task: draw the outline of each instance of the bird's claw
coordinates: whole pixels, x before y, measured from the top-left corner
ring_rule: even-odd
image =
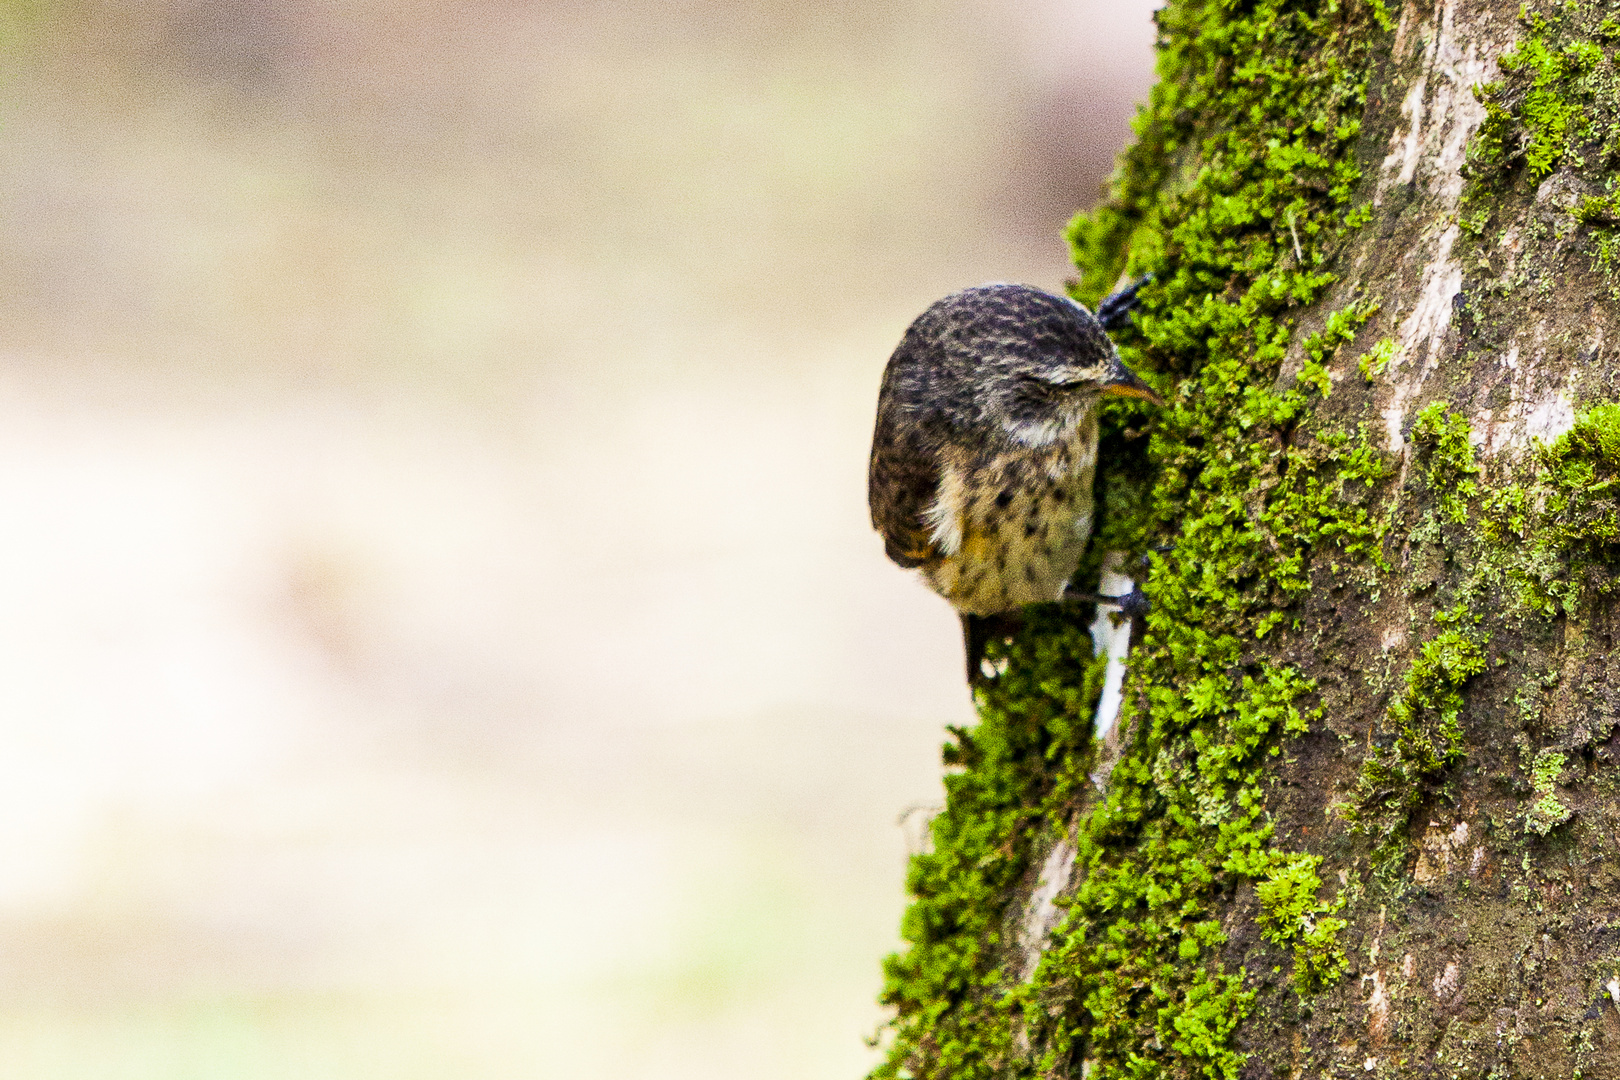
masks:
[[[1140,587],[1133,585],[1131,591],[1122,595],[1112,596],[1091,593],[1067,591],[1062,599],[1066,602],[1082,602],[1115,607],[1123,614],[1131,618],[1144,617],[1152,610],[1152,604]]]
[[[1115,606],[1124,614],[1132,618],[1144,617],[1153,610],[1151,602],[1139,586],[1133,585],[1131,591],[1120,596],[1103,598]]]

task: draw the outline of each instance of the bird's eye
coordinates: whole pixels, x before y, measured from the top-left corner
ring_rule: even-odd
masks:
[[[1054,387],[1058,388],[1067,387],[1085,381],[1084,372],[1080,369],[1067,366],[1054,366],[1050,368],[1043,369],[1034,374],[1033,381],[1047,387]]]

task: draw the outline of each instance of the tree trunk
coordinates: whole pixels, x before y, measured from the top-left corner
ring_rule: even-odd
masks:
[[[1451,0],[1386,8],[1376,0],[1173,0],[1160,14],[1160,80],[1103,207],[1072,225],[1080,298],[1093,303],[1125,273],[1156,275],[1120,351],[1170,402],[1119,406],[1105,422],[1090,581],[1105,569],[1141,579],[1154,607],[1134,636],[1117,727],[1093,734],[1106,668],[1079,618],[1037,609],[1020,635],[994,651],[1002,672],[979,693],[980,722],[946,747],[948,800],[909,876],[908,948],[887,960],[885,1000],[896,1009],[881,1077],[1620,1077],[1620,738],[1620,672],[1610,670],[1620,549],[1620,415],[1616,345],[1606,338],[1619,295],[1620,23],[1598,2]]]

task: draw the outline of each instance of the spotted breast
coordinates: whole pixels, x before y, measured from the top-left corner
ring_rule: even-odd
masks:
[[[924,514],[938,558],[920,567],[925,580],[963,614],[988,615],[1060,599],[1084,552],[1092,524],[1093,485],[1098,434],[1096,410],[1094,406],[1079,417],[1069,438],[1047,446],[990,455],[986,461],[952,460],[966,455],[947,454],[938,488],[938,497]]]

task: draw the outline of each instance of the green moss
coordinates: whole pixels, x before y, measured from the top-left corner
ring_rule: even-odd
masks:
[[[1354,801],[1340,808],[1358,831],[1372,836],[1378,844],[1374,859],[1384,873],[1392,871],[1392,864],[1405,856],[1400,842],[1413,812],[1420,804],[1430,783],[1462,756],[1463,688],[1470,679],[1486,670],[1485,637],[1476,627],[1482,618],[1461,603],[1433,616],[1439,632],[1423,643],[1405,675],[1402,688],[1385,715],[1393,735],[1389,742],[1376,746],[1363,760]]]
[[[1100,802],[1083,799],[1085,753],[1077,743],[1051,757],[1039,726],[1058,721],[1055,693],[1078,684],[1082,645],[1068,659],[1035,657],[1038,638],[1020,636],[999,683],[984,695],[980,727],[959,734],[958,764],[930,854],[912,872],[916,902],[906,924],[910,950],[890,959],[887,1000],[897,1008],[890,1059],[875,1075],[964,1078],[1078,1074],[1087,1060],[1093,1080],[1166,1076],[1236,1078],[1245,1057],[1231,1042],[1255,995],[1239,972],[1225,970],[1217,902],[1239,883],[1291,880],[1301,864],[1276,842],[1262,782],[1264,762],[1320,715],[1313,682],[1264,651],[1273,636],[1291,632],[1315,576],[1378,566],[1387,525],[1371,501],[1390,464],[1366,432],[1317,423],[1314,410],[1333,389],[1329,370],[1373,309],[1355,302],[1329,314],[1321,330],[1296,342],[1295,321],[1333,283],[1332,253],[1368,215],[1350,201],[1360,176],[1354,157],[1371,48],[1392,23],[1381,3],[1175,0],[1160,13],[1160,79],[1105,207],[1070,224],[1082,299],[1093,302],[1125,271],[1155,273],[1132,331],[1120,336],[1125,359],[1173,390],[1164,410],[1129,404],[1106,416],[1097,549],[1150,553],[1147,587],[1155,602],[1134,655],[1123,726],[1131,734]],[[1078,888],[1031,981],[1015,986],[1002,967],[1000,937],[1017,914],[997,907],[1028,868],[1038,838],[1064,826],[1066,806],[1075,819]],[[1316,900],[1319,880],[1286,932],[1301,993],[1321,988],[1342,972],[1333,900]],[[1088,721],[1083,699],[1070,695],[1062,723],[1077,731]],[[1046,703],[1027,716],[1023,697]],[[1020,1029],[1035,1055],[1022,1058]]]
[[[1354,797],[1340,808],[1357,831],[1375,838],[1375,863],[1385,876],[1394,872],[1404,857],[1404,838],[1410,817],[1445,771],[1462,756],[1464,689],[1469,680],[1485,671],[1488,636],[1477,628],[1482,619],[1472,605],[1482,585],[1482,575],[1477,569],[1466,578],[1451,606],[1436,610],[1431,619],[1437,631],[1420,646],[1402,678],[1401,689],[1388,708],[1383,736],[1363,760]],[[1430,503],[1407,538],[1412,547],[1432,545],[1467,567],[1477,562],[1469,534],[1457,528],[1469,522],[1478,497],[1480,468],[1475,457],[1468,420],[1438,400],[1419,411],[1411,429],[1417,487]],[[1422,592],[1433,584],[1427,576],[1416,575],[1415,591]],[[1453,542],[1447,544],[1447,526],[1451,527]]]
[[[1468,502],[1478,494],[1477,478],[1479,470],[1470,441],[1470,424],[1465,416],[1450,412],[1448,403],[1436,401],[1420,411],[1412,426],[1411,441],[1425,453],[1425,477],[1439,507],[1447,519],[1456,525],[1468,520]]]
[[[1543,708],[1542,701],[1544,692],[1556,686],[1561,680],[1561,672],[1554,666],[1539,675],[1533,671],[1524,678],[1514,695],[1513,702],[1518,707],[1520,727],[1527,731],[1535,727]]]
[[[1294,982],[1297,992],[1303,996],[1324,990],[1339,981],[1348,969],[1348,961],[1338,938],[1339,933],[1348,925],[1347,920],[1320,915],[1308,929],[1301,935],[1294,948],[1295,962]]]
[[[1326,398],[1332,390],[1327,364],[1342,346],[1352,341],[1360,328],[1378,309],[1375,303],[1352,303],[1347,307],[1329,313],[1322,330],[1307,337],[1303,345],[1305,359],[1297,381],[1314,389],[1320,397]]]
[[[936,1075],[984,1076],[1005,1060],[1011,1045],[1006,975],[996,963],[1001,943],[999,900],[1027,869],[1031,845],[1055,823],[1062,823],[1076,785],[1085,783],[1091,756],[1090,722],[1101,688],[1106,659],[1094,658],[1088,633],[1054,609],[1033,609],[1022,633],[1009,645],[991,644],[990,658],[1007,661],[1007,672],[980,694],[980,723],[971,730],[955,729],[943,756],[958,771],[946,777],[946,806],[931,824],[934,851],[912,858],[906,886],[914,898],[900,929],[911,948],[886,960],[883,1002],[894,1007],[901,1021],[892,1058],[873,1076]]]
[[[1490,221],[1509,201],[1502,197],[1539,184],[1558,170],[1582,177],[1581,185],[1603,187],[1604,195],[1583,194],[1570,209],[1569,226],[1585,228],[1592,261],[1607,282],[1611,296],[1620,297],[1620,249],[1614,179],[1620,160],[1620,67],[1615,54],[1614,20],[1597,4],[1558,3],[1534,14],[1521,7],[1520,21],[1524,29],[1520,42],[1498,59],[1503,78],[1475,89],[1488,114],[1469,146],[1468,177],[1459,224],[1472,236],[1483,237]],[[1528,281],[1541,268],[1525,264],[1519,271]],[[1480,254],[1489,263],[1489,250]]]
[[[1292,947],[1295,961],[1294,982],[1300,995],[1311,994],[1337,981],[1348,965],[1337,936],[1346,921],[1330,916],[1344,905],[1342,896],[1332,905],[1317,898],[1322,884],[1318,871],[1322,857],[1303,853],[1289,854],[1271,853],[1265,872],[1251,875],[1260,878],[1256,890],[1261,908],[1260,923],[1264,936],[1275,944]]]
[[[1611,295],[1620,294],[1620,230],[1620,195],[1611,194],[1603,196],[1585,195],[1578,203],[1572,213],[1577,223],[1588,227],[1591,234],[1596,266],[1610,284]]]
[[[1531,771],[1531,780],[1535,798],[1526,813],[1525,832],[1545,836],[1554,828],[1568,819],[1573,812],[1558,799],[1555,790],[1558,778],[1565,765],[1566,759],[1564,754],[1548,750],[1543,750],[1538,753]]]
[[[1383,373],[1398,351],[1398,347],[1393,338],[1383,337],[1358,360],[1358,370],[1363,378],[1370,382]]]
[[[1481,618],[1460,604],[1435,616],[1436,624],[1445,628],[1424,644],[1406,674],[1404,691],[1389,708],[1389,718],[1397,732],[1396,751],[1403,761],[1412,765],[1412,779],[1432,777],[1461,756],[1460,717],[1463,705],[1461,689],[1470,678],[1485,670],[1484,638],[1472,628]]]
[[[1614,196],[1600,196],[1588,195],[1581,199],[1572,213],[1577,222],[1585,224],[1611,225],[1620,224],[1620,201]]]
[[[1588,121],[1577,103],[1563,96],[1569,83],[1590,71],[1602,58],[1602,51],[1590,42],[1576,42],[1556,50],[1549,48],[1544,39],[1545,19],[1533,17],[1528,20],[1533,34],[1499,58],[1499,65],[1505,73],[1526,72],[1530,77],[1530,86],[1517,107],[1515,117],[1530,135],[1522,153],[1532,180],[1544,179],[1590,130]]]
[[[1341,808],[1357,830],[1376,838],[1375,862],[1384,875],[1393,873],[1404,857],[1403,833],[1430,788],[1462,756],[1464,687],[1488,668],[1478,600],[1501,593],[1501,619],[1572,615],[1591,597],[1614,591],[1613,567],[1620,564],[1620,406],[1601,405],[1578,417],[1572,428],[1548,446],[1539,446],[1521,464],[1520,475],[1481,500],[1467,420],[1438,401],[1420,411],[1412,429],[1417,474],[1434,507],[1411,533],[1410,543],[1442,545],[1460,573],[1453,603],[1432,615],[1436,632],[1419,648],[1387,713],[1386,737],[1364,758],[1354,799]],[[1544,833],[1569,816],[1551,790],[1563,757],[1543,753],[1532,770],[1537,797],[1526,817],[1526,831]],[[1527,727],[1539,711],[1540,690],[1557,682],[1556,671],[1525,679],[1514,699]],[[1479,535],[1455,529],[1448,540],[1440,525],[1460,526],[1478,513]]]
[[[1576,612],[1584,596],[1612,594],[1616,584],[1613,567],[1620,563],[1620,405],[1601,405],[1578,417],[1574,425],[1550,445],[1537,448],[1526,479],[1500,488],[1487,500],[1482,532],[1497,550],[1495,572],[1522,607],[1546,616]]]
[[[1541,513],[1543,527],[1551,530],[1551,540],[1562,552],[1610,562],[1620,539],[1620,416],[1620,405],[1600,405],[1582,416],[1543,453],[1541,483],[1547,499]]]
[[[1543,14],[1532,14],[1522,6],[1519,19],[1528,31],[1521,41],[1498,58],[1499,67],[1508,78],[1475,89],[1488,114],[1469,148],[1471,170],[1475,176],[1523,165],[1534,183],[1541,181],[1568,156],[1579,158],[1580,144],[1594,134],[1588,89],[1579,83],[1594,72],[1605,60],[1604,50],[1584,35],[1568,42],[1558,41],[1567,18],[1555,29]]]
[[[1343,808],[1357,829],[1377,838],[1376,860],[1387,874],[1404,854],[1401,835],[1428,788],[1462,755],[1463,687],[1486,670],[1486,643],[1474,603],[1489,590],[1501,590],[1509,601],[1501,617],[1551,617],[1574,612],[1590,597],[1614,590],[1613,566],[1620,562],[1620,406],[1604,405],[1585,413],[1551,445],[1538,447],[1522,465],[1520,480],[1504,483],[1482,500],[1467,420],[1437,401],[1420,412],[1412,430],[1420,476],[1443,522],[1461,526],[1479,509],[1479,537],[1459,533],[1447,552],[1464,574],[1455,603],[1432,616],[1437,632],[1421,645],[1387,714],[1389,738],[1364,759],[1355,799]],[[1544,833],[1568,816],[1550,789],[1563,758],[1543,755],[1532,770],[1537,799],[1526,816],[1527,831]],[[1526,680],[1515,699],[1527,725],[1533,718],[1544,680]],[[1440,542],[1442,533],[1421,523],[1412,533],[1412,543]]]

